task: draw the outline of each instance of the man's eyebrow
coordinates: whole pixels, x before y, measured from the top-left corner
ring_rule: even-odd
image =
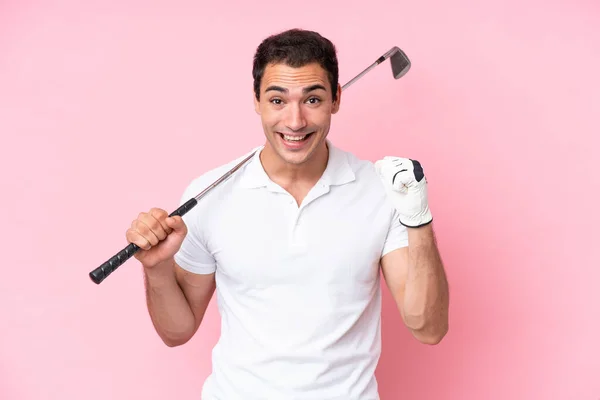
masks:
[[[282,87],[274,85],[271,85],[265,89],[265,92],[273,91],[277,91],[285,93],[289,92],[288,91],[288,90]]]
[[[324,86],[320,84],[314,84],[303,89],[303,93],[305,94],[318,89],[326,90],[325,86]],[[271,86],[266,87],[265,92],[272,91],[276,91],[284,93],[288,93],[288,89],[275,85],[271,85]]]
[[[322,89],[322,90],[326,91],[326,89],[323,85],[319,84],[314,84],[303,89],[303,93],[305,94],[318,89]]]

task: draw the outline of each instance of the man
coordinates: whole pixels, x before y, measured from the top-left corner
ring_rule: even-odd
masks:
[[[197,331],[215,289],[222,322],[221,336],[213,351],[213,372],[203,385],[202,400],[299,399],[350,399],[370,400],[379,398],[374,374],[380,353],[380,268],[406,326],[421,343],[437,344],[448,330],[448,287],[432,229],[432,218],[427,201],[427,185],[420,163],[405,158],[385,157],[374,164],[335,147],[327,138],[332,115],[340,109],[341,96],[335,47],[330,41],[311,31],[292,30],[267,38],[258,48],[253,63],[255,108],[261,119],[266,140],[252,160],[216,188],[183,218],[168,218],[165,210],[153,209],[136,218],[125,237],[143,249],[135,255],[144,267],[148,310],[157,332],[168,346],[184,345]],[[190,184],[183,195],[182,203],[198,193],[238,162],[239,158],[204,174]]]

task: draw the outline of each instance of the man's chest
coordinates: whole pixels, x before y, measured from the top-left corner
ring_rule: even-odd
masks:
[[[379,261],[390,223],[390,212],[379,203],[363,196],[342,197],[337,200],[325,196],[299,208],[293,197],[282,195],[268,197],[263,201],[237,202],[235,207],[229,206],[213,220],[211,233],[207,240],[208,249],[216,259],[219,272],[233,281],[254,286],[292,285],[297,284],[338,285],[370,283],[377,278]]]

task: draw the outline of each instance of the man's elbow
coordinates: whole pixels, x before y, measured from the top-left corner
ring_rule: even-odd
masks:
[[[194,335],[195,331],[191,331],[187,332],[181,332],[177,334],[173,333],[169,334],[165,333],[159,334],[160,337],[164,344],[169,347],[177,347],[186,344]]]
[[[178,338],[171,338],[163,337],[162,340],[165,345],[172,348],[180,346],[185,344],[191,339],[189,338],[184,337]]]
[[[431,345],[436,345],[440,343],[446,335],[449,329],[447,320],[439,321],[433,321],[422,318],[417,318],[413,319],[409,319],[407,325],[414,337],[421,343]]]
[[[171,347],[171,348],[180,346],[186,343],[188,341],[186,340],[177,340],[165,338],[163,338],[163,342],[167,347]]]
[[[447,329],[445,330],[441,330],[434,332],[426,332],[412,331],[413,335],[420,343],[430,345],[436,345],[440,343],[446,335]]]

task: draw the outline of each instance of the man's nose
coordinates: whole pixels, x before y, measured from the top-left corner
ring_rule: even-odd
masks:
[[[288,129],[295,131],[298,131],[306,127],[307,123],[301,105],[292,103],[289,107],[285,123]]]

